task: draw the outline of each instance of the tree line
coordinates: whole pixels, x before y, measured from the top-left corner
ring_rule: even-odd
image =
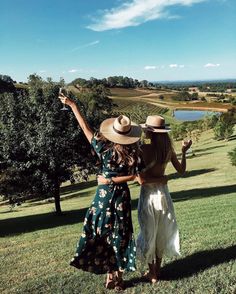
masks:
[[[94,86],[102,85],[105,87],[112,88],[116,87],[125,88],[141,88],[154,87],[154,84],[145,80],[143,80],[139,81],[139,80],[128,77],[120,76],[110,76],[110,77],[99,79],[92,77],[91,78],[87,80],[82,78],[77,78],[70,83],[70,85],[82,87],[87,88],[91,88]]]

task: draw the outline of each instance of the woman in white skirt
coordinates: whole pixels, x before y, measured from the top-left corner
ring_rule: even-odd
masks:
[[[161,183],[159,179],[165,175],[165,170],[168,162],[171,162],[178,173],[183,174],[186,169],[186,152],[190,147],[193,141],[184,141],[182,144],[182,158],[180,163],[178,160],[168,133],[170,130],[165,124],[165,119],[159,115],[147,116],[146,123],[141,125],[145,132],[146,138],[150,140],[150,144],[146,144],[142,145],[143,157],[146,167],[142,172],[140,181],[141,187],[138,208],[138,217],[140,228],[140,232],[137,239],[137,257],[148,264],[149,270],[144,276],[152,283],[157,282],[159,277],[162,258],[165,255],[170,257],[179,255],[179,234],[175,216],[174,209],[170,194],[166,182]]]

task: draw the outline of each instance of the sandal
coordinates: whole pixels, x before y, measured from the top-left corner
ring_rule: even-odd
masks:
[[[117,274],[115,283],[115,287],[114,289],[119,292],[122,291],[124,291],[126,287],[125,288],[125,284],[124,281],[122,277],[122,273],[118,272],[115,274]]]
[[[107,276],[106,282],[105,284],[105,288],[108,289],[115,289],[116,283],[114,276],[112,273],[108,273]]]

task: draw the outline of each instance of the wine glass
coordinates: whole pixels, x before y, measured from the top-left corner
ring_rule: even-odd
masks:
[[[59,95],[62,94],[68,97],[68,90],[67,92],[66,88],[62,87],[60,88],[59,89]],[[65,103],[63,103],[63,107],[60,109],[63,111],[67,111],[70,109],[67,108]]]

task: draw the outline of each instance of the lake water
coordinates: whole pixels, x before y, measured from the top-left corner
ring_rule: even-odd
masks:
[[[204,116],[209,115],[218,114],[218,112],[205,111],[193,110],[175,110],[174,113],[174,117],[179,120],[186,121],[192,121],[202,119]]]

